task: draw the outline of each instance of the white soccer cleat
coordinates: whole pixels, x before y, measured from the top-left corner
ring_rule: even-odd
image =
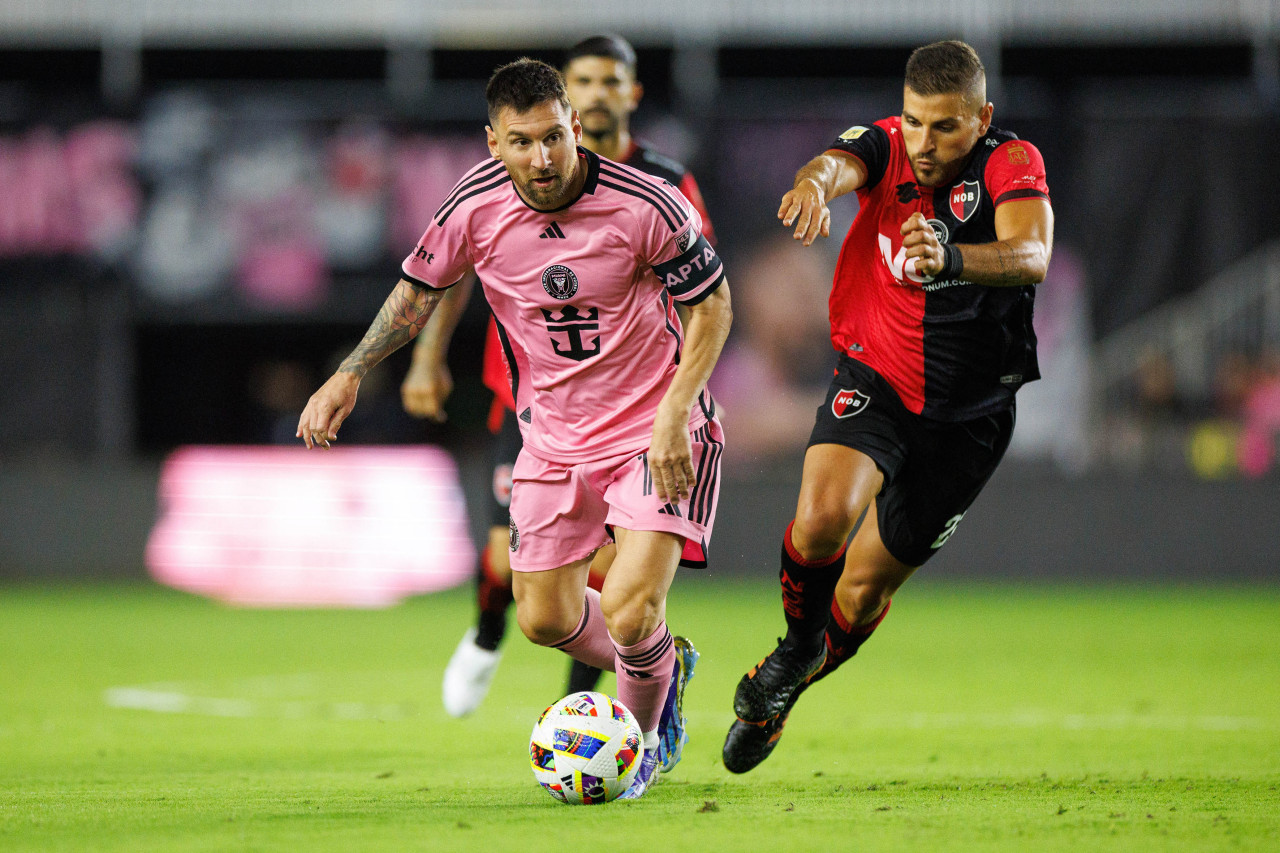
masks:
[[[451,657],[444,673],[442,688],[443,705],[447,713],[454,717],[463,717],[474,711],[486,696],[502,656],[501,650],[490,651],[479,647],[474,643],[478,631],[473,627],[467,631]]]

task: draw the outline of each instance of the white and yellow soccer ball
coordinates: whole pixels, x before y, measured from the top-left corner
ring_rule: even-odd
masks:
[[[542,713],[533,729],[529,745],[529,754],[534,775],[539,784],[556,799],[566,804],[598,804],[613,801],[630,786],[640,767],[643,755],[641,730],[633,714],[617,699],[599,692],[579,692],[567,696],[550,706]]]

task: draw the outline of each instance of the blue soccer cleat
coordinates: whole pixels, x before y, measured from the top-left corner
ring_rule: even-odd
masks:
[[[659,776],[657,769],[658,765],[657,751],[651,750],[645,750],[641,761],[641,765],[636,776],[629,787],[617,798],[621,800],[633,800],[638,799],[645,794],[648,789],[657,783]]]
[[[686,685],[693,676],[696,663],[700,656],[688,638],[676,636],[674,640],[676,659],[670,686],[664,705],[658,728],[659,740],[657,759],[663,773],[670,772],[680,760],[683,748],[688,741],[687,722],[683,712],[683,697]]]

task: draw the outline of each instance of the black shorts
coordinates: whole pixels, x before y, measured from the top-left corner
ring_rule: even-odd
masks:
[[[947,541],[1000,462],[1011,439],[1015,418],[1014,408],[962,422],[951,423],[924,418],[907,410],[889,384],[871,368],[843,355],[816,422],[808,444],[838,444],[868,454],[884,475],[884,485],[876,498],[879,532],[886,547],[895,558],[909,566],[922,566]]]
[[[508,410],[504,412],[501,428],[495,437],[491,448],[493,465],[491,486],[488,503],[489,509],[490,526],[507,529],[510,524],[510,508],[512,484],[512,471],[523,444],[518,422],[514,412]]]

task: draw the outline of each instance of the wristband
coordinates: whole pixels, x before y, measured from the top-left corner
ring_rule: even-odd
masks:
[[[958,246],[948,243],[943,243],[941,247],[944,255],[944,261],[941,270],[934,276],[932,280],[949,280],[959,277],[963,270],[963,259],[962,254]]]

